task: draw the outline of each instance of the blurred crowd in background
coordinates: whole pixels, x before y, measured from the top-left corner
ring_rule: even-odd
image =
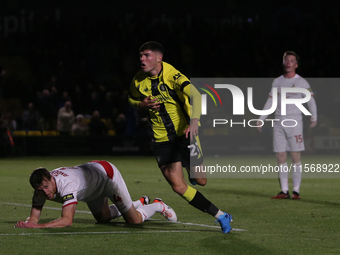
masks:
[[[1,127],[8,130],[57,130],[62,133],[73,134],[72,127],[79,120],[99,119],[105,122],[99,134],[106,135],[109,129],[120,135],[134,135],[145,134],[147,125],[144,113],[137,111],[128,105],[128,91],[131,80],[140,67],[139,62],[138,49],[145,41],[154,40],[163,44],[165,50],[164,61],[168,62],[189,77],[276,77],[282,74],[281,63],[284,50],[295,50],[301,59],[298,73],[304,77],[338,77],[340,19],[337,10],[330,8],[324,9],[319,13],[317,7],[301,6],[296,8],[291,6],[273,7],[268,11],[264,10],[252,13],[250,7],[245,14],[240,13],[241,5],[232,0],[235,6],[229,12],[207,15],[193,11],[185,13],[159,13],[146,7],[126,13],[117,11],[112,15],[108,12],[99,17],[91,13],[91,6],[75,14],[67,16],[63,8],[52,9],[51,13],[45,14],[41,11],[23,10],[16,6],[22,22],[26,22],[25,32],[19,31],[11,33],[0,30],[0,99]],[[336,109],[340,99],[340,85],[326,92],[319,87],[314,90],[319,116],[319,133],[328,134],[330,128],[340,128],[339,116],[334,117],[334,112],[328,109]],[[0,22],[5,22],[5,14],[0,14]],[[264,96],[269,93],[267,86],[263,90]],[[84,132],[90,135],[91,129]]]

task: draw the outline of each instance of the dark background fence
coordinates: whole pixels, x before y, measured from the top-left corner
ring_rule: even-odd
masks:
[[[105,137],[97,149],[84,145],[91,144],[92,137],[75,138],[15,137],[16,146],[24,144],[25,155],[31,155],[35,150],[39,154],[58,154],[68,150],[77,154],[101,152],[112,153],[112,146],[120,141],[123,136],[134,137],[138,142],[140,137],[145,137],[145,114],[129,107],[127,100],[130,81],[139,68],[138,51],[139,46],[149,40],[159,41],[165,48],[164,60],[172,64],[189,77],[277,77],[282,73],[281,60],[284,51],[291,50],[298,52],[301,59],[298,71],[303,77],[338,77],[340,53],[340,12],[336,1],[299,1],[293,4],[269,1],[226,1],[222,3],[193,3],[192,1],[170,2],[161,1],[144,3],[120,1],[44,1],[5,0],[0,2],[0,110],[1,118],[11,131],[24,129],[23,113],[31,102],[40,116],[38,130],[56,130],[56,121],[58,109],[64,105],[65,101],[70,100],[75,115],[81,114],[90,119],[93,111],[98,110],[103,118],[110,120],[110,127],[118,137]],[[318,127],[310,136],[340,136],[340,114],[337,106],[340,100],[340,85],[336,85],[330,91],[317,88],[315,96],[321,118]],[[267,95],[269,89],[263,88],[263,95]],[[250,141],[245,135],[240,141]],[[146,152],[142,145],[139,153]]]

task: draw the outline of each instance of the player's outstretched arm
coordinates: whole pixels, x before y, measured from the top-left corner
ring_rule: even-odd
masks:
[[[16,227],[24,228],[28,225],[34,224],[38,224],[40,218],[41,212],[43,207],[42,206],[36,207],[38,206],[32,206],[31,210],[31,214],[30,215],[26,220],[27,221],[18,221],[15,226]]]
[[[67,227],[72,225],[73,219],[75,212],[76,208],[76,204],[72,204],[62,208],[62,217],[59,218],[53,221],[47,223],[39,224],[33,218],[31,221],[31,217],[26,221],[19,221],[15,226],[15,227],[24,228],[52,228],[63,227]],[[41,214],[41,209],[40,212]]]
[[[27,221],[37,224],[39,221],[41,214],[41,213],[43,206],[32,206],[31,211],[31,213],[30,217],[25,221]]]
[[[190,133],[190,137],[191,141],[194,140],[194,136],[195,138],[198,134],[198,125],[199,127],[198,122],[200,121],[197,118],[193,119],[192,119],[190,124],[183,132],[183,134],[184,132],[187,139]]]
[[[188,85],[184,86],[183,91],[183,93],[189,97],[192,102],[192,106],[190,110],[192,112],[187,112],[190,116],[191,120],[190,119],[190,124],[184,131],[187,139],[188,136],[190,132],[190,139],[193,140],[198,134],[200,115],[201,117],[201,95],[195,87],[191,84]]]

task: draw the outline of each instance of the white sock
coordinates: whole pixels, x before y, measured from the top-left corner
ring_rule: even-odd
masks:
[[[218,212],[214,217],[217,219],[220,217],[218,216],[224,215],[224,211],[223,213],[220,209]]]
[[[111,215],[111,219],[115,219],[121,216],[121,214],[115,204],[113,204],[109,206],[109,208]]]
[[[133,201],[133,204],[136,209],[142,206],[144,206],[140,200],[136,200],[138,201]]]
[[[279,177],[281,189],[284,193],[287,193],[289,191],[288,180],[289,171],[288,166],[286,161],[284,164],[279,165],[280,168]]]
[[[293,164],[293,176],[292,174],[293,182],[293,191],[299,193],[300,186],[301,182],[302,172],[302,166],[301,162],[298,162]]]
[[[116,218],[121,217],[121,214],[115,204],[112,204],[109,208],[111,215],[111,219],[115,219]],[[136,209],[142,206],[143,206],[142,202],[139,200],[132,202],[134,206]]]
[[[154,212],[162,212],[163,210],[163,205],[160,203],[152,203],[154,204],[145,205],[142,207],[141,207],[135,209],[142,215],[143,221],[143,222],[151,217],[156,213]]]

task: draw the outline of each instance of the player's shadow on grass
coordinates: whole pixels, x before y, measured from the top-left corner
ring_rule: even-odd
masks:
[[[221,254],[221,247],[224,247],[224,254],[262,254],[271,255],[278,254],[278,252],[273,252],[267,248],[263,248],[268,240],[262,239],[262,243],[252,243],[240,238],[241,232],[231,232],[228,234],[222,234],[208,237],[198,244],[197,245],[201,246],[203,250],[209,251],[209,254]]]
[[[201,227],[194,227],[196,228],[181,225],[179,224],[163,221],[158,221],[148,220],[144,222],[139,224],[130,224],[123,222],[111,222],[102,224],[100,225],[105,225],[115,227],[122,227],[125,229],[131,229],[149,231],[153,230],[156,231],[172,231],[176,232],[176,231],[180,232],[184,231],[197,232],[210,232],[221,233],[220,229],[204,229]]]
[[[316,204],[330,206],[340,207],[340,203],[327,201],[323,201],[311,199],[303,199],[303,198],[300,200],[297,201],[300,202],[309,203]]]
[[[85,224],[91,226],[91,225],[95,225],[96,223],[95,219],[73,219],[73,224]],[[42,220],[40,220],[39,224],[50,222],[56,219],[54,218],[45,218]],[[19,220],[17,221],[6,221],[6,223],[15,225]],[[44,229],[52,229],[50,228],[41,228]],[[67,228],[62,228],[65,229],[69,229]]]
[[[258,197],[263,197],[269,199],[269,201],[272,196],[272,195],[251,191],[239,190],[224,189],[223,191],[221,189],[220,192],[227,192],[229,194],[233,194],[240,198],[242,198],[239,196]],[[301,200],[294,200],[294,202],[302,202],[315,204],[331,206],[340,207],[340,203],[336,202],[323,201],[319,200],[309,199],[302,198]],[[283,199],[286,201],[293,200],[291,199]],[[213,190],[216,191],[216,189]]]
[[[80,223],[91,224],[95,224],[95,219],[75,219],[74,218],[73,223]],[[56,219],[54,218],[45,218],[39,221],[40,225],[42,223],[44,223],[50,222]],[[12,223],[16,224],[18,222],[16,221],[8,221],[5,223]]]
[[[220,192],[221,194],[224,193],[236,195],[238,198],[242,198],[239,196],[243,196],[260,197],[269,198],[272,197],[268,194],[261,193],[249,190],[250,191],[241,190],[223,189],[224,190],[220,189],[221,190],[214,189],[214,192]]]
[[[111,231],[142,231],[149,232],[147,231],[182,232],[196,232],[215,233],[219,234],[221,229],[205,229],[201,227],[195,227],[195,228],[169,222],[163,221],[154,221],[150,220],[139,224],[129,224],[123,221],[112,221],[107,223],[103,223],[97,224],[95,220],[89,219],[74,219],[71,227],[61,228],[40,228],[40,231],[57,233],[62,232],[66,232],[70,233],[75,232],[85,232],[90,230],[93,232],[98,232],[103,231],[103,229],[98,229],[98,226],[104,226],[105,230],[104,231],[110,232]],[[55,219],[49,218],[51,219],[43,219],[40,223],[50,222]],[[6,223],[14,226],[17,221],[6,221]],[[83,225],[80,229],[76,224],[85,224],[85,228]],[[105,227],[108,225],[109,229]]]

